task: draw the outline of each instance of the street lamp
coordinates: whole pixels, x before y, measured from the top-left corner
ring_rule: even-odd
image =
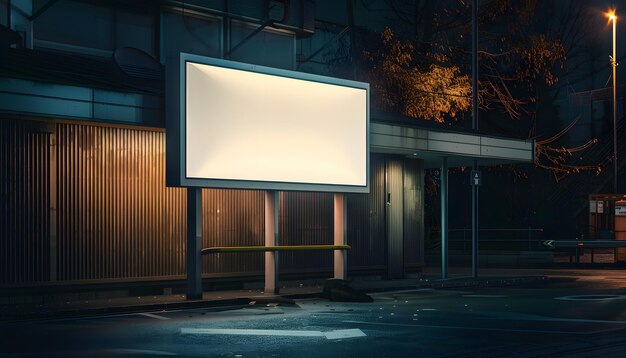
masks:
[[[613,143],[614,165],[613,193],[617,194],[617,173],[618,169],[617,154],[617,121],[616,112],[617,108],[616,89],[616,69],[617,65],[616,50],[616,30],[617,16],[614,9],[612,9],[606,14],[608,18],[612,23],[612,46],[613,52],[610,58],[612,69],[613,98]]]

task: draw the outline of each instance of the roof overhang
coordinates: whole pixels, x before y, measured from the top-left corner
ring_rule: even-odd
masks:
[[[534,158],[534,141],[513,139],[475,134],[458,133],[437,129],[428,129],[405,125],[372,122],[370,126],[370,146],[372,153],[385,153],[402,155],[422,159],[426,168],[440,167],[442,158],[447,157],[449,166],[471,166],[474,160],[478,160],[479,165],[492,165],[522,163],[532,163]]]

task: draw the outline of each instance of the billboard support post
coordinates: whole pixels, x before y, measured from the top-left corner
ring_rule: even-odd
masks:
[[[334,245],[346,245],[347,239],[347,215],[345,196],[343,193],[334,193]],[[345,250],[334,250],[334,278],[339,279],[346,279],[347,273],[347,254]]]
[[[275,246],[279,245],[278,200],[278,191],[269,190],[265,192],[265,246]],[[267,294],[279,294],[278,279],[278,252],[271,251],[269,252],[265,252],[265,283],[264,292]]]
[[[202,282],[201,261],[202,239],[202,188],[191,187],[187,189],[187,271],[187,290],[186,299],[202,299]]]

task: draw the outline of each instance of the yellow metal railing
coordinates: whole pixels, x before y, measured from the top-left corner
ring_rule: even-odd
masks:
[[[231,252],[263,252],[286,251],[300,251],[323,250],[348,250],[352,247],[348,245],[289,245],[287,246],[247,246],[225,247],[211,247],[202,249],[202,254],[224,253]]]

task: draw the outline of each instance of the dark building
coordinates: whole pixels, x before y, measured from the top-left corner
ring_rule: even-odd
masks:
[[[184,279],[186,243],[186,194],[183,188],[165,187],[164,59],[181,52],[332,76],[332,68],[324,61],[340,47],[350,47],[349,29],[354,19],[343,2],[315,2],[311,0],[273,1],[24,1],[1,1],[2,46],[0,55],[0,285],[6,288],[67,284],[163,282]],[[348,274],[399,277],[419,270],[424,262],[423,169],[439,166],[442,157],[450,157],[450,165],[469,163],[471,159],[531,161],[532,143],[420,127],[418,122],[372,112],[370,194],[347,194]],[[202,197],[204,246],[264,245],[264,192],[251,190],[203,189]],[[279,228],[282,245],[333,244],[333,193],[283,192],[279,194]],[[240,281],[261,279],[264,270],[262,253],[240,253],[205,256],[202,265],[206,284],[225,279]],[[328,277],[333,270],[332,254],[325,251],[280,254],[280,273],[283,278]]]

